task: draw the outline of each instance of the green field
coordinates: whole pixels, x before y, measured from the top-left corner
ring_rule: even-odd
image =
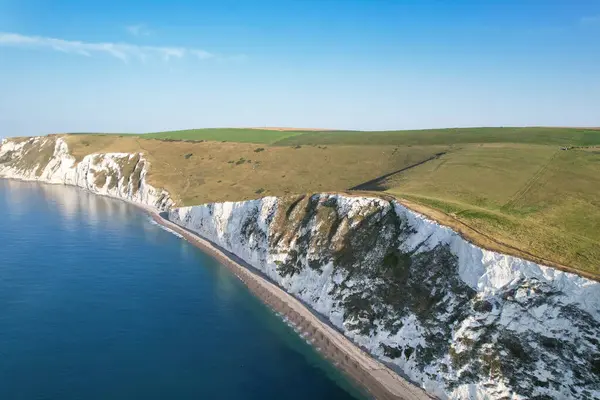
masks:
[[[600,145],[600,132],[596,130],[565,128],[459,128],[453,129],[416,130],[402,131],[371,131],[367,132],[355,131],[313,131],[279,140],[275,145],[301,145],[306,144],[329,145],[341,144],[364,145],[376,144],[383,145],[454,145],[480,143],[518,143],[584,146]]]
[[[139,136],[148,139],[180,140],[189,141],[197,141],[201,140],[212,141],[223,141],[245,143],[270,144],[288,138],[306,133],[309,131],[283,131],[256,129],[234,128],[208,128],[206,129],[196,129],[150,133]]]
[[[136,136],[146,139],[157,139],[169,141],[211,141],[265,144],[280,146],[313,145],[394,145],[403,146],[479,144],[484,143],[518,143],[566,146],[593,146],[600,145],[600,133],[599,129],[537,127],[525,128],[519,127],[513,128],[484,127],[480,128],[457,128],[418,130],[384,131],[317,130],[286,130],[243,128],[213,128],[195,129],[139,134],[116,134],[122,136]],[[92,133],[73,133],[70,135],[92,135]],[[103,133],[93,133],[93,135],[107,135]]]
[[[145,138],[194,141],[200,140],[271,144],[279,146],[312,145],[453,145],[483,143],[516,143],[582,146],[600,145],[600,131],[592,129],[560,128],[545,128],[541,127],[523,128],[493,128],[466,128],[398,131],[315,131],[292,130],[283,131],[235,128],[198,129],[152,133],[139,136]]]
[[[240,200],[264,196],[327,191],[347,191],[355,186],[375,195],[383,194],[409,200],[426,212],[430,211],[480,245],[536,260],[571,267],[600,277],[600,130],[589,129],[548,128],[467,128],[438,130],[370,132],[340,131],[280,131],[249,129],[204,129],[141,135],[68,135],[67,140],[78,159],[92,152],[125,151],[144,151],[152,164],[149,179],[153,185],[167,189],[182,206],[217,201]]]

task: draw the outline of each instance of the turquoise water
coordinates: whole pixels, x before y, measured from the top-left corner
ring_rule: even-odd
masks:
[[[206,254],[154,224],[137,208],[120,201],[92,195],[75,188],[0,180],[0,399],[340,399],[360,398],[351,384],[257,299],[227,270]]]

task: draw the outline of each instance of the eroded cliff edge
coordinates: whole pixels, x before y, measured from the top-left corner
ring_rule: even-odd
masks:
[[[59,137],[39,137],[29,139],[3,140],[0,149],[0,177],[12,178],[78,186],[99,194],[108,195],[170,212],[170,219],[234,253],[322,315],[354,342],[391,365],[430,392],[442,398],[578,398],[587,399],[600,398],[600,285],[596,282],[516,258],[481,249],[465,241],[456,233],[405,208],[397,202],[374,198],[322,194],[281,198],[272,197],[236,203],[219,203],[173,209],[174,203],[168,193],[147,183],[149,164],[142,154],[114,153],[90,154],[79,160],[70,155],[66,142]]]

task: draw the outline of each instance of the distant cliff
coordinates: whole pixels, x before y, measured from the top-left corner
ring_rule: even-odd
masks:
[[[467,399],[600,398],[600,283],[516,258],[481,249],[464,240],[456,233],[405,208],[396,202],[373,198],[317,194],[285,198],[268,197],[258,200],[233,203],[220,203],[172,209],[168,218],[232,252],[262,272],[287,291],[304,301],[355,342],[440,398]]]
[[[600,283],[513,257],[481,249],[461,238],[457,233],[405,208],[397,202],[376,198],[321,194],[210,204],[176,209],[169,193],[148,183],[147,176],[150,166],[142,153],[97,153],[76,161],[63,138],[54,137],[3,140],[0,149],[0,177],[12,178],[78,186],[92,192],[115,197],[169,211],[169,218],[237,255],[322,315],[349,338],[439,398],[466,399],[506,398],[511,399],[600,399]]]
[[[0,146],[0,177],[78,186],[92,192],[119,198],[153,207],[159,210],[165,210],[174,203],[167,192],[153,187],[146,180],[149,164],[142,154],[116,153],[100,153],[87,155],[79,162],[70,154],[66,143],[61,137],[52,136],[21,139],[4,139]]]

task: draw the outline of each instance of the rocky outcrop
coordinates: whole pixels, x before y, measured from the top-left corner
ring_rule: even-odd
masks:
[[[162,211],[170,207],[174,203],[166,191],[152,187],[146,180],[149,164],[142,153],[133,154],[127,153],[100,153],[87,155],[79,162],[70,154],[67,144],[62,138],[54,136],[22,139],[4,139],[0,146],[0,177],[42,182],[77,186],[98,194],[119,198],[155,208]]]
[[[285,198],[268,197],[258,200],[233,203],[218,203],[170,210],[169,218],[235,254],[322,315],[349,338],[436,396],[455,399],[493,399],[569,398],[592,399],[600,397],[600,283],[513,257],[481,249],[466,241],[454,232],[407,209],[395,202],[382,199],[323,194]]]

